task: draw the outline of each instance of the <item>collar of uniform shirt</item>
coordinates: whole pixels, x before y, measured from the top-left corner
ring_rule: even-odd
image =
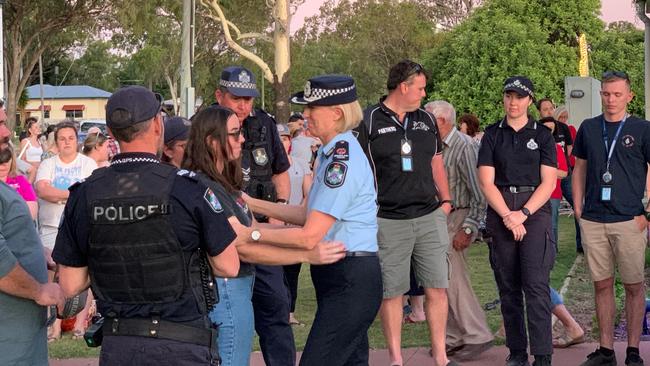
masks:
[[[536,129],[537,127],[537,122],[533,119],[529,117],[527,124],[523,127],[525,128],[530,129]],[[511,125],[507,125],[506,118],[504,117],[499,124],[498,128],[503,128],[508,127],[513,128],[509,126]]]
[[[115,156],[111,162],[111,165],[123,164],[132,163],[160,163],[160,161],[156,155],[149,153],[141,153],[136,152],[132,153],[122,153]]]

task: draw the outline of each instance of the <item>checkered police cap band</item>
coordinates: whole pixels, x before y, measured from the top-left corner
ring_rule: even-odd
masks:
[[[516,88],[524,91],[530,95],[532,97],[534,97],[534,92],[529,88],[525,85],[520,82],[521,81],[517,79],[512,82],[507,84],[504,86],[504,90],[506,90],[510,88]]]
[[[226,88],[234,88],[249,89],[256,90],[256,85],[257,84],[248,82],[234,81],[220,80],[220,81],[219,85]]]
[[[304,89],[304,96],[303,98],[306,102],[311,103],[316,101],[322,99],[333,96],[343,94],[355,89],[355,84],[345,88],[331,89],[311,88],[310,84],[308,81]]]

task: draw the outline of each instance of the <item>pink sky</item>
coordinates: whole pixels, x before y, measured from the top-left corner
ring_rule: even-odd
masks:
[[[620,20],[624,20],[632,22],[638,27],[642,27],[642,23],[636,17],[636,16],[633,4],[633,0],[602,0],[602,7],[601,11],[603,20],[608,23]],[[291,31],[294,32],[298,30],[302,25],[305,17],[308,17],[318,13],[320,7],[325,0],[306,0],[304,4],[299,7],[292,20]]]

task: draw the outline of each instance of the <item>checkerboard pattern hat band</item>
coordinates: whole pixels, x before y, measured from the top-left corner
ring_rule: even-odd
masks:
[[[309,79],[306,83],[303,91],[297,93],[292,96],[291,102],[295,104],[302,104],[326,106],[333,105],[346,104],[357,100],[356,87],[354,80],[351,77],[343,75],[322,75]]]
[[[256,84],[236,81],[232,81],[220,80],[219,85],[224,87],[227,88],[234,88],[249,89],[256,90]]]
[[[231,66],[226,68],[222,71],[219,86],[226,89],[230,93],[236,96],[243,97],[259,97],[254,74],[249,70],[243,67],[237,66]]]
[[[515,76],[509,78],[504,82],[504,86],[503,91],[506,92],[513,91],[523,96],[528,96],[534,99],[534,88],[533,84],[531,80],[523,76]]]

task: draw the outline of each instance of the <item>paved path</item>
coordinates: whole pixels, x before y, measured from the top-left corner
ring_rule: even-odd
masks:
[[[582,344],[563,350],[556,350],[553,360],[553,366],[577,366],[585,359],[586,355],[597,348],[597,344]],[[504,361],[508,354],[507,349],[503,346],[498,346],[491,349],[483,354],[480,360],[462,363],[462,366],[501,366],[505,364]],[[404,366],[409,366],[432,365],[432,360],[428,354],[428,348],[410,348],[403,351],[403,355],[405,362]],[[67,360],[50,360],[50,366],[98,366],[98,359],[69,359]],[[370,366],[389,366],[388,354],[386,350],[371,350],[370,357]],[[619,366],[624,366],[626,344],[620,342],[615,344],[616,353]],[[641,342],[641,356],[648,362],[650,362],[650,342]],[[264,366],[260,352],[254,352],[252,359],[251,366]]]

